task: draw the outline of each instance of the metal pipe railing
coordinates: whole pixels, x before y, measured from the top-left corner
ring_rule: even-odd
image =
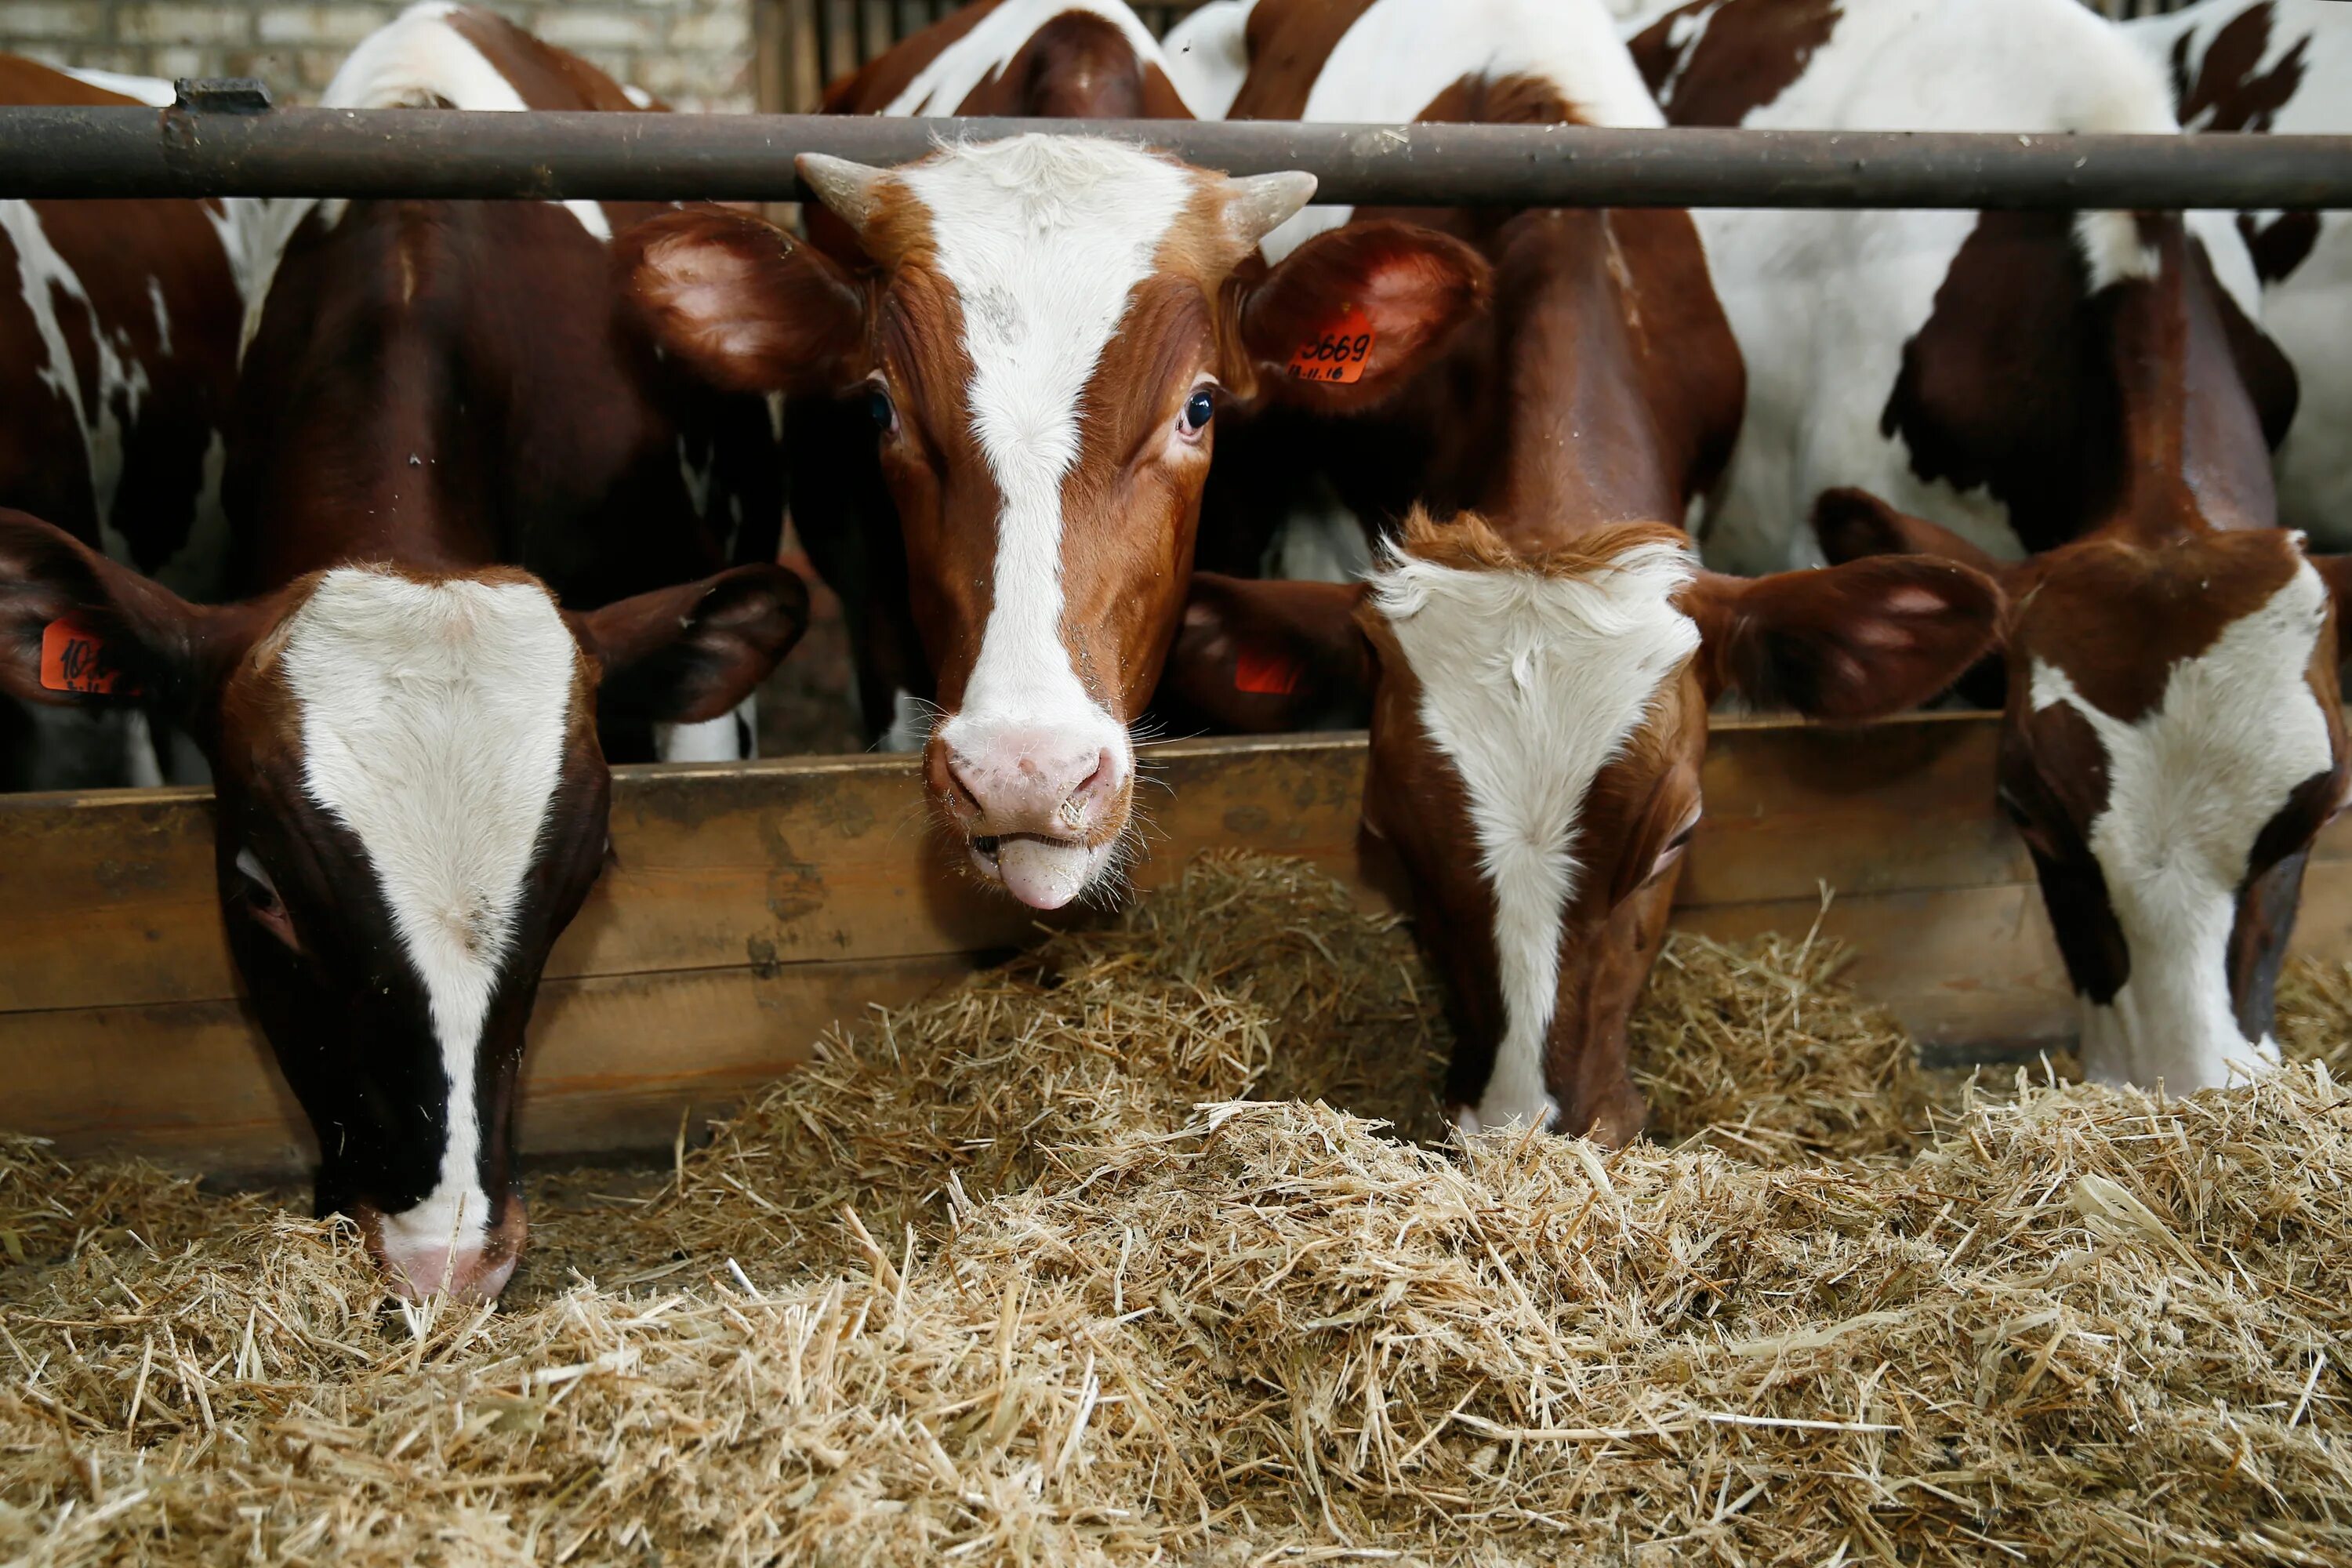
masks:
[[[2352,137],[2214,134],[2168,136],[1612,129],[1424,123],[1388,126],[1260,121],[1107,121],[305,109],[235,112],[182,106],[159,110],[136,107],[0,108],[0,197],[296,196],[791,201],[805,197],[792,167],[795,153],[816,151],[886,165],[919,157],[942,137],[989,139],[1026,131],[1113,136],[1148,143],[1202,166],[1238,174],[1303,168],[1318,175],[1324,201],[1389,205],[1553,205],[2071,209],[2075,208],[2352,208]]]

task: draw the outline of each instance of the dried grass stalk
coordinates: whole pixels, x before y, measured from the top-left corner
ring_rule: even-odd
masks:
[[[47,1212],[41,1248],[72,1252],[0,1307],[0,1563],[1250,1563],[1384,1555],[1445,1563],[1853,1561],[2340,1563],[2352,1559],[2352,1095],[2319,1063],[2187,1100],[2022,1081],[2005,1103],[1970,1094],[1925,1148],[1872,1095],[1908,1090],[1886,1021],[1831,983],[1832,954],[1679,943],[1636,1032],[1661,1124],[1688,1141],[1612,1155],[1544,1136],[1426,1148],[1323,1104],[1242,1098],[1352,1079],[1430,1126],[1433,994],[1398,933],[1294,866],[1215,859],[1107,932],[1060,942],[1038,963],[873,1021],[724,1129],[657,1201],[601,1213],[616,1262],[659,1279],[548,1289],[504,1312],[385,1310],[352,1233],[188,1194],[150,1222],[171,1240],[74,1222],[156,1178],[63,1169],[26,1146],[0,1166],[1,1213]]]

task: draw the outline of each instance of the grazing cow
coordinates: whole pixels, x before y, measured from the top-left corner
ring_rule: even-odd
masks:
[[[538,575],[569,605],[590,605],[777,554],[783,502],[772,413],[759,397],[719,395],[662,358],[614,300],[608,241],[616,229],[673,208],[654,204],[330,200],[279,207],[282,244],[268,251],[268,294],[250,330],[225,489],[240,542],[234,588],[265,591],[321,566],[345,542],[324,519],[372,515],[389,531],[427,508],[467,541],[467,558],[513,563]],[[322,95],[331,107],[637,111],[640,101],[592,67],[487,12],[436,3],[415,5],[361,43]],[[751,755],[749,714],[721,715],[698,727],[656,726],[608,688],[602,717],[604,748],[617,759],[711,760]]]
[[[2280,520],[2329,550],[2352,549],[2352,452],[2343,435],[2352,425],[2352,213],[2301,211],[2240,213],[2236,220],[2261,282],[2263,327],[2294,362],[2301,393],[2294,417],[2275,454]],[[2352,8],[2326,0],[2208,0],[2179,11],[2131,22],[2124,30],[2168,71],[2177,113],[2185,131],[2352,134]]]
[[[1112,879],[1131,837],[1135,752],[1129,727],[1154,687],[1183,604],[1217,407],[1277,398],[1339,408],[1375,403],[1416,370],[1476,308],[1487,282],[1480,258],[1458,241],[1391,223],[1318,237],[1269,268],[1256,258],[1257,241],[1305,204],[1314,183],[1296,173],[1228,179],[1118,142],[1032,134],[994,143],[950,145],[897,172],[805,155],[799,167],[865,260],[854,267],[747,216],[698,212],[656,220],[625,237],[633,296],[673,355],[727,388],[862,395],[879,437],[881,474],[905,549],[907,604],[936,693],[937,721],[925,741],[925,784],[980,875],[1034,907],[1055,908]],[[1100,89],[1115,58],[1134,80],[1141,45],[1100,10],[1026,6],[1036,47],[1013,47],[986,26],[1008,5],[983,13],[961,42],[1015,66],[998,75],[924,65],[916,80],[1013,79],[1053,98],[1072,55],[1094,61],[1082,75]],[[1367,354],[1346,381],[1302,381],[1286,369],[1345,321],[1360,321]],[[887,55],[864,79],[886,83],[911,73]]]
[[[1416,495],[1462,514],[1444,523],[1413,510],[1368,585],[1198,578],[1169,682],[1186,707],[1244,728],[1278,728],[1353,689],[1370,695],[1371,743],[1363,813],[1369,847],[1402,872],[1419,932],[1444,974],[1459,1041],[1448,1093],[1464,1128],[1541,1124],[1620,1144],[1640,1131],[1647,1110],[1627,1075],[1625,1022],[1663,938],[1682,848],[1696,826],[1709,704],[1727,690],[1839,721],[1874,717],[1933,696],[1990,646],[1998,596],[1980,574],[1934,562],[1893,561],[1748,580],[1701,573],[1679,522],[1721,467],[1738,428],[1742,367],[1690,217],[1680,211],[1459,211],[1411,216],[1475,244],[1495,272],[1493,304],[1413,385],[1322,449],[1352,504],[1375,516],[1402,511]],[[1420,118],[1656,124],[1658,114],[1599,5],[1568,0],[1259,0],[1246,18],[1247,78],[1231,96],[1232,112],[1376,121]],[[1267,241],[1273,252],[1319,228],[1327,240],[1378,216],[1313,208]]]
[[[215,593],[223,569],[220,474],[244,304],[243,206],[215,201],[0,201],[0,248],[15,285],[0,300],[0,376],[9,419],[0,436],[0,505],[36,510],[104,552],[189,594]],[[0,788],[61,788],[154,781],[156,760],[134,710],[99,714],[0,706]],[[13,57],[0,57],[0,104],[169,105],[170,83],[93,73],[87,79]]]
[[[110,703],[135,687],[183,721],[205,749],[217,784],[216,869],[227,936],[256,1013],[318,1136],[320,1207],[354,1215],[396,1289],[495,1296],[526,1237],[512,1139],[518,1063],[541,965],[605,858],[608,782],[598,723],[719,724],[800,635],[806,605],[800,580],[772,563],[720,572],[678,472],[686,425],[667,418],[651,349],[619,328],[594,204],[323,204],[301,213],[254,327],[230,445],[229,489],[247,597],[202,609],[27,519],[0,522],[0,687],[29,701]],[[586,67],[478,12],[415,9],[357,50],[329,95],[341,101],[474,101],[512,100],[621,109],[628,100]]]
[[[2032,850],[2055,933],[2083,1005],[2083,1063],[2095,1078],[2192,1090],[2273,1059],[2272,994],[2312,836],[2341,802],[2347,776],[2327,585],[2294,535],[2278,530],[2268,447],[2292,417],[2294,373],[2250,319],[2255,287],[2241,238],[2224,215],[1746,212],[1706,214],[1701,225],[1750,374],[1747,426],[1706,541],[1710,560],[1738,565],[1893,552],[1927,552],[2000,573],[2010,593],[2000,794]],[[1656,20],[1633,46],[1675,122],[1780,127],[2173,132],[2176,122],[2159,74],[2113,26],[2070,0],[1711,0]]]
[[[442,1289],[487,1300],[504,1287],[527,1234],[511,1145],[518,1065],[541,966],[605,861],[608,776],[594,718],[599,689],[625,686],[645,711],[688,723],[727,712],[787,651],[804,623],[805,590],[783,567],[753,565],[575,614],[529,574],[486,560],[462,529],[418,510],[390,525],[355,511],[343,517],[327,565],[243,603],[197,607],[39,521],[0,512],[0,690],[26,702],[108,704],[135,691],[195,735],[215,773],[217,883],[229,943],[256,1014],[320,1142],[319,1206],[355,1217],[395,1288],[412,1297]]]

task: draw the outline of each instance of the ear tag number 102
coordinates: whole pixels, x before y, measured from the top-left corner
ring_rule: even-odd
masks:
[[[1294,352],[1287,367],[1291,377],[1320,383],[1352,384],[1360,380],[1376,339],[1369,318],[1359,307],[1350,304],[1336,321]]]
[[[68,616],[49,622],[44,631],[40,682],[47,689],[88,695],[135,696],[139,694],[109,656],[108,650],[97,634]]]

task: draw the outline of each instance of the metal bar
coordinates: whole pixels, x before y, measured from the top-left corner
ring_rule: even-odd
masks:
[[[0,197],[266,196],[795,200],[803,197],[791,159],[809,150],[887,165],[918,157],[945,135],[986,139],[1030,130],[1147,142],[1202,166],[1240,174],[1301,168],[1318,174],[1326,201],[1388,205],[2029,208],[2352,208],[2352,137],[2236,134],[2149,136],[1647,130],[1438,124],[1364,126],[1286,122],[1103,121],[291,109],[244,115],[126,107],[30,107],[0,110]]]

